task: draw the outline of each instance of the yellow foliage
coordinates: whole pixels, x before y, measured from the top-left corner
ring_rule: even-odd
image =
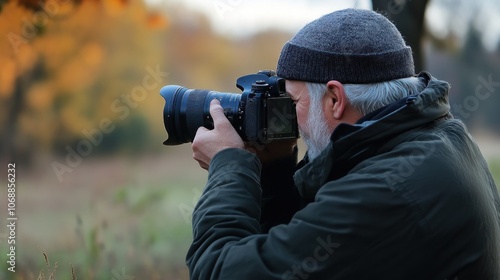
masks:
[[[46,57],[45,63],[48,71],[55,72],[59,71],[62,64],[66,63],[68,59],[72,56],[74,51],[80,48],[77,42],[76,36],[69,36],[56,33],[49,33],[41,40],[34,40],[33,45],[40,53],[40,55]]]
[[[27,94],[27,104],[29,108],[39,111],[44,111],[49,109],[52,104],[54,95],[53,92],[53,85],[47,82],[43,82],[33,85]]]
[[[82,89],[94,83],[98,77],[99,71],[99,67],[102,61],[104,54],[102,47],[96,43],[88,43],[82,47],[72,59],[67,60],[67,62],[60,67],[62,68],[58,72],[57,81],[61,91],[74,91]]]
[[[95,124],[85,117],[81,110],[73,103],[69,103],[68,106],[65,106],[60,113],[59,117],[59,121],[60,121],[63,128],[71,135],[77,137],[81,137],[81,132],[83,129],[95,127],[98,124]]]
[[[104,7],[104,9],[106,13],[112,16],[119,16],[124,10],[128,4],[128,0],[107,0],[101,2]]]
[[[13,40],[17,38],[18,39],[23,37],[23,22],[32,16],[33,14],[17,5],[16,1],[9,1],[3,5],[2,11],[0,14],[0,33],[2,36],[2,40],[0,40],[0,62],[4,61],[7,57],[13,58],[15,54],[15,45],[13,45]],[[25,43],[21,43],[21,45],[25,46]]]
[[[16,64],[13,58],[4,58],[7,59],[3,62],[5,63],[0,64],[0,98],[5,98],[7,97],[13,92],[16,75]]]
[[[48,149],[58,139],[73,139],[82,137],[81,129],[96,127],[103,118],[117,118],[117,113],[112,111],[111,103],[121,95],[130,93],[135,86],[140,86],[145,75],[147,65],[154,69],[158,64],[165,71],[164,60],[161,45],[151,42],[166,25],[166,20],[159,14],[150,15],[142,1],[136,0],[82,1],[74,5],[72,1],[46,0],[44,5],[50,5],[50,11],[42,10],[34,11],[18,5],[15,0],[4,4],[0,13],[0,36],[7,39],[0,42],[0,127],[6,128],[5,121],[12,121],[9,116],[17,115],[17,120],[22,123],[16,129],[21,140],[31,138],[35,142]],[[13,93],[21,94],[22,102],[16,112],[12,112]],[[145,108],[130,108],[130,114],[140,114]],[[17,78],[21,78],[21,83],[15,83]],[[3,129],[1,133],[12,133]],[[154,91],[157,93],[162,84]]]
[[[148,27],[152,29],[163,29],[168,27],[169,23],[167,19],[163,16],[157,13],[150,13],[148,17]]]
[[[86,67],[88,67],[90,71],[91,70],[97,68],[100,64],[101,63],[104,56],[104,52],[103,48],[100,44],[93,42],[92,42],[85,45],[82,50],[82,55],[83,61]]]
[[[33,67],[37,59],[38,55],[37,50],[27,47],[23,47],[22,49],[21,47],[18,53],[15,57],[17,68],[16,74],[19,76],[31,70]]]
[[[11,115],[16,115],[18,139],[25,139],[24,143],[39,143],[39,148],[64,150],[64,147],[53,147],[54,143],[67,143],[83,137],[81,130],[96,128],[104,117],[111,119],[116,127],[125,127],[136,120],[144,120],[151,127],[145,130],[151,132],[153,137],[142,135],[136,136],[158,140],[158,146],[164,137],[164,131],[161,114],[164,100],[158,94],[161,87],[172,82],[188,87],[238,92],[234,84],[236,77],[274,65],[280,49],[287,37],[280,37],[273,33],[256,41],[236,42],[214,34],[207,19],[199,15],[171,7],[170,18],[157,11],[149,11],[142,0],[97,0],[76,2],[68,1],[48,0],[44,2],[51,5],[51,13],[26,9],[9,1],[0,13],[0,36],[8,40],[0,40],[0,128],[7,127],[4,122],[13,121]],[[132,105],[125,101],[137,88],[146,88],[143,81],[148,81],[146,97]],[[22,100],[14,113],[12,109],[13,93],[19,94]],[[151,71],[160,71],[161,76],[152,77]],[[22,83],[14,83],[18,77]],[[3,129],[2,133],[11,133]]]

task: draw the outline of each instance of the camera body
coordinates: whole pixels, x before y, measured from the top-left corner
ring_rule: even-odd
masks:
[[[242,117],[242,126],[236,129],[239,133],[243,140],[263,142],[278,139],[298,138],[298,132],[295,107],[292,100],[286,93],[285,84],[285,80],[276,76],[273,71],[260,71],[256,74],[252,74],[240,77],[237,81],[237,87],[242,91],[242,95],[238,115]],[[230,117],[230,113],[225,115]]]
[[[273,140],[283,139],[298,138],[299,135],[295,107],[294,103],[286,93],[285,86],[285,80],[276,76],[274,71],[267,70],[243,76],[237,79],[236,85],[242,92],[241,94],[220,92],[205,90],[187,89],[180,86],[171,85],[163,87],[160,91],[161,96],[165,99],[166,103],[164,109],[164,123],[169,137],[163,144],[168,145],[176,145],[193,141],[198,127],[203,126],[209,129],[213,129],[213,121],[209,112],[210,101],[217,97],[220,102],[226,116],[232,125],[244,141],[251,142],[266,143]]]

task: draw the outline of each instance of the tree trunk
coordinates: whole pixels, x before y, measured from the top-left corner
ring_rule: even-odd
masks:
[[[372,0],[373,10],[383,14],[394,23],[403,36],[406,42],[412,48],[416,74],[417,73],[425,69],[423,53],[421,43],[424,32],[424,17],[426,6],[429,0]]]

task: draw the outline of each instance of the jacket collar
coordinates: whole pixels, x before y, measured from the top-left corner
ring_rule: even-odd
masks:
[[[355,124],[342,123],[332,133],[330,142],[323,152],[316,158],[309,162],[307,155],[299,164],[299,169],[294,175],[294,180],[300,194],[307,201],[313,201],[318,190],[327,182],[345,176],[355,165],[364,160],[375,155],[378,148],[387,141],[406,131],[413,129],[445,116],[451,116],[449,112],[450,108],[448,100],[449,83],[433,78],[428,72],[423,72],[417,76],[424,80],[427,85],[425,89],[418,94],[407,97],[379,109],[363,117]]]

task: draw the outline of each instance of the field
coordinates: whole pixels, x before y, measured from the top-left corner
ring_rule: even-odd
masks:
[[[56,279],[71,279],[72,267],[78,279],[130,279],[134,276],[138,279],[187,279],[187,269],[184,263],[184,257],[191,240],[190,213],[202,190],[206,175],[191,158],[190,146],[165,148],[166,152],[147,156],[114,158],[102,160],[86,159],[71,173],[65,175],[63,182],[59,182],[49,164],[35,170],[30,174],[24,174],[22,166],[18,166],[17,195],[17,258],[16,273],[6,273],[7,269],[2,269],[1,279],[36,279],[41,271],[48,277],[48,273],[42,250],[46,253],[52,268],[57,261]],[[4,267],[6,262],[2,243],[2,254],[0,258]],[[43,158],[42,162],[52,162]]]
[[[0,273],[0,279],[49,279],[51,272],[58,279],[72,279],[72,273],[79,279],[189,279],[184,259],[191,240],[191,212],[202,190],[206,177],[206,171],[200,169],[191,156],[190,146],[165,147],[163,151],[155,155],[99,159],[87,158],[71,173],[66,174],[60,183],[49,165],[53,158],[40,158],[37,167],[29,171],[17,166],[17,209],[18,223],[17,232],[16,273],[9,273],[5,267]],[[483,151],[489,155],[490,165],[496,176],[496,181],[500,182],[500,157],[495,142],[482,144]],[[2,254],[0,258],[4,267],[7,261],[4,252],[6,232],[1,232]],[[44,254],[48,257],[49,269]],[[56,261],[58,268],[54,271]]]

